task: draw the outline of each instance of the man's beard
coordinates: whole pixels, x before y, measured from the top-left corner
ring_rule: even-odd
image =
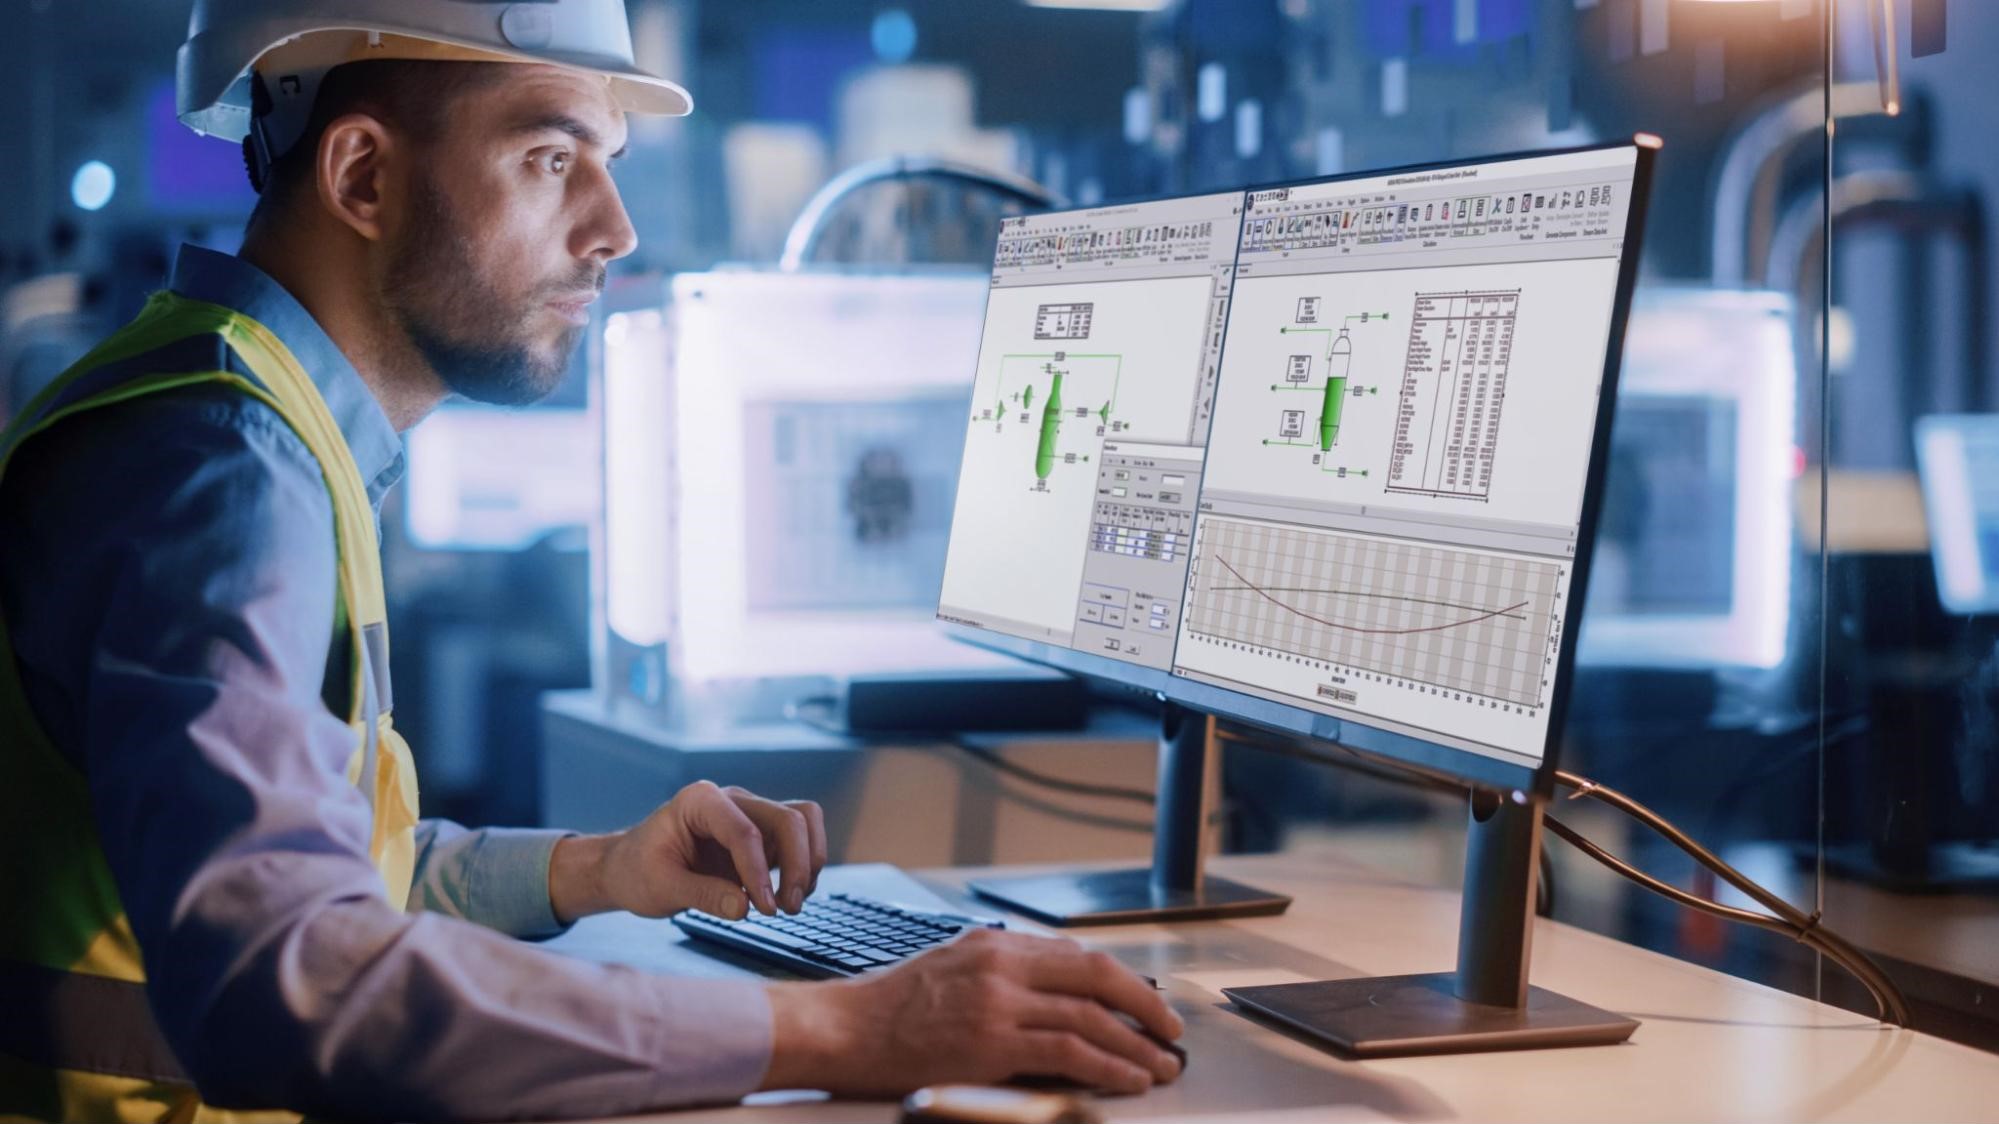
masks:
[[[505,406],[524,405],[544,398],[558,387],[584,328],[566,328],[546,352],[536,351],[530,325],[549,299],[603,287],[604,267],[581,262],[576,273],[555,283],[538,286],[528,298],[513,303],[479,270],[471,236],[460,227],[442,192],[426,176],[413,182],[412,213],[405,237],[391,252],[382,295],[388,311],[449,390],[473,401]]]

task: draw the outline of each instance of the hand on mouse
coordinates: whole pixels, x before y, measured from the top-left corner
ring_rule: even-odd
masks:
[[[1115,1092],[1137,1093],[1180,1074],[1181,1061],[1147,1036],[1169,1041],[1180,1036],[1185,1025],[1155,990],[1105,952],[1086,950],[1072,941],[982,929],[885,971],[837,983],[779,984],[770,989],[776,1041],[764,1088],[816,1088],[849,1095],[891,1096],[939,1083],[992,1083],[1023,1074],[1048,1075]]]

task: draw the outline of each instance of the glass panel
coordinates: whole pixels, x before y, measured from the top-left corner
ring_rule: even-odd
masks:
[[[1999,184],[1999,161],[1989,141],[1990,51],[1999,45],[1999,8],[1935,0],[1841,0],[1835,26],[1837,73],[1867,98],[1867,117],[1841,120],[1830,188],[1831,302],[1827,423],[1829,443],[1828,680],[1824,894],[1827,924],[1878,954],[1916,1006],[1917,1026],[1989,1048],[1999,1045],[1999,1028],[1985,999],[1999,975],[1999,720],[1999,659],[1993,614],[1999,603],[1999,428],[1990,345],[1992,239],[1985,213],[1985,193]],[[1830,995],[1845,987],[1827,975]]]

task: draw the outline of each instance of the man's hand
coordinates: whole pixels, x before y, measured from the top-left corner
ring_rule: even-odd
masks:
[[[1121,1011],[1164,1040],[1178,1039],[1185,1025],[1150,986],[1103,951],[1091,952],[1071,941],[981,929],[886,971],[839,983],[777,984],[770,989],[776,1037],[764,1088],[811,1088],[858,1096],[896,1096],[938,1082],[988,1084],[1024,1074],[1064,1077],[1093,1088],[1135,1093],[1178,1076],[1179,1061],[1115,1014]]]
[[[686,787],[637,826],[611,835],[563,838],[555,846],[550,865],[550,899],[556,915],[565,924],[589,914],[621,909],[654,918],[693,908],[731,919],[743,919],[753,904],[764,915],[801,910],[827,860],[827,841],[822,810],[812,801],[773,802],[737,787],[723,788],[702,780]],[[781,879],[774,894],[770,877],[774,867]]]

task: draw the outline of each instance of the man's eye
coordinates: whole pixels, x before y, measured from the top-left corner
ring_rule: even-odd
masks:
[[[559,175],[566,173],[570,162],[570,154],[559,150],[544,155],[542,161],[544,168],[551,173]]]

